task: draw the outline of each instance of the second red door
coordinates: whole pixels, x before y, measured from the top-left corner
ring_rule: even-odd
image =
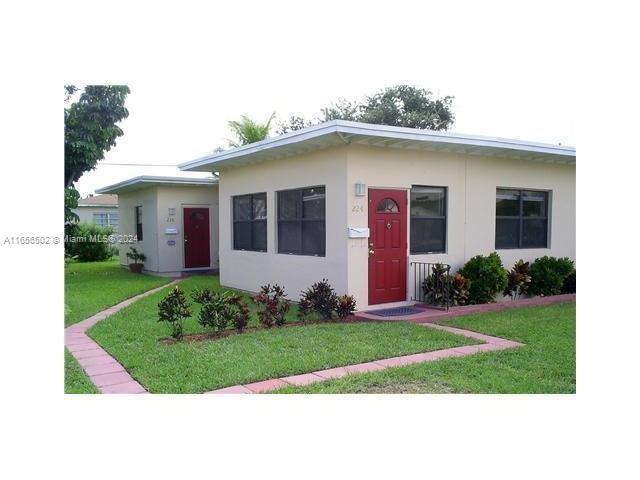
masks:
[[[210,267],[210,245],[209,208],[184,208],[184,246],[185,268],[189,268]]]

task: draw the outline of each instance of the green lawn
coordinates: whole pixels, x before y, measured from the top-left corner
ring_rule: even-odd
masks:
[[[168,326],[157,322],[157,303],[167,293],[163,291],[142,299],[92,327],[87,333],[121,363],[133,377],[152,393],[196,393],[241,383],[245,383],[378,359],[475,343],[473,340],[407,323],[328,323],[303,326],[293,326],[256,331],[215,340],[199,342],[170,344],[159,343],[159,339],[169,336]],[[209,287],[220,288],[217,276],[198,276],[185,279],[180,286],[187,294],[195,288]],[[196,306],[193,317],[186,322],[185,333],[189,334],[203,331],[195,320]],[[289,321],[295,319],[296,308],[289,313]],[[252,325],[258,321],[253,317]]]
[[[575,303],[513,310],[456,318],[442,323],[526,343],[524,347],[494,352],[486,352],[466,357],[454,358],[350,376],[302,387],[288,387],[277,392],[282,393],[576,393],[576,370]]]
[[[82,368],[65,347],[64,359],[65,373],[64,391],[68,394],[89,394],[98,393],[96,388],[85,373]]]
[[[168,283],[171,279],[140,274],[134,274],[120,266],[117,259],[107,260],[108,261],[83,263],[75,262],[65,263],[65,327],[78,322],[104,309],[114,305],[126,299],[161,285]]]

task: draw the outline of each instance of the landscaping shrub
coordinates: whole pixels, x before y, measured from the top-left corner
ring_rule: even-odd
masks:
[[[338,306],[338,297],[334,290],[329,283],[327,279],[323,279],[322,281],[314,283],[309,289],[301,293],[301,298],[299,306],[300,311],[305,315],[314,312],[318,313],[323,319],[331,319]]]
[[[304,298],[300,298],[298,305],[298,310],[297,315],[300,320],[306,320],[308,316],[312,311],[312,309],[311,302]]]
[[[423,289],[425,303],[438,306],[442,306],[446,305],[446,295],[448,287],[449,299],[449,304],[455,306],[464,305],[468,302],[470,281],[458,272],[454,276],[449,275],[449,268],[441,264],[435,264],[432,269],[432,273],[423,281],[422,289]]]
[[[192,312],[189,304],[183,292],[176,286],[164,299],[159,302],[158,307],[159,322],[168,322],[171,329],[171,336],[176,339],[182,338],[183,334],[183,320],[191,316]]]
[[[198,315],[198,322],[201,326],[210,328],[219,331],[225,330],[231,321],[231,314],[229,302],[228,302],[230,294],[224,291],[213,291],[204,300],[202,307]]]
[[[201,309],[198,315],[198,322],[201,326],[213,329],[219,332],[226,330],[229,325],[232,325],[238,332],[242,332],[248,324],[250,312],[248,307],[240,295],[231,292],[223,291],[212,291],[208,288],[204,288],[193,291],[191,296],[194,301],[202,305]]]
[[[468,303],[470,292],[469,290],[470,286],[470,281],[462,275],[460,273],[456,273],[453,277],[450,277],[450,293],[451,305],[456,306],[461,305],[465,305]]]
[[[260,292],[255,296],[253,300],[259,306],[258,315],[260,323],[268,329],[274,325],[281,326],[285,324],[286,320],[286,315],[290,308],[290,301],[285,299],[286,295],[283,288],[276,284],[272,286],[270,284],[262,286]]]
[[[478,255],[470,259],[459,272],[463,276],[469,280],[469,304],[480,304],[493,302],[496,294],[503,291],[507,286],[507,273],[503,266],[499,256],[495,251],[488,256]]]
[[[572,273],[571,273],[565,278],[562,289],[562,293],[565,294],[569,294],[576,293],[576,270],[574,269]]]
[[[444,306],[446,303],[446,291],[451,282],[449,276],[449,268],[441,263],[436,263],[433,267],[431,273],[427,276],[423,282],[422,287],[424,295],[424,301],[429,304],[439,306]]]
[[[192,299],[197,303],[202,304],[209,302],[213,297],[212,291],[208,288],[204,288],[200,289],[195,289],[191,294]]]
[[[127,258],[133,261],[133,263],[139,263],[143,264],[146,260],[146,256],[144,253],[137,251],[139,250],[135,247],[131,247],[129,252],[126,252],[125,255]]]
[[[247,326],[249,321],[250,311],[248,306],[242,296],[237,294],[231,294],[228,298],[230,308],[231,322],[238,333],[241,333]]]
[[[519,259],[508,273],[507,278],[508,283],[503,293],[511,297],[512,300],[516,300],[528,291],[531,281],[531,276],[529,272],[529,262],[525,262],[521,259]]]
[[[548,256],[544,256],[535,260],[530,267],[531,281],[530,292],[536,295],[546,296],[555,295],[562,293],[564,283],[566,278],[574,271],[575,267],[574,262],[567,257],[559,258]]]
[[[111,258],[113,251],[113,245],[108,242],[108,238],[114,231],[109,227],[101,227],[94,224],[86,223],[79,223],[66,229],[69,235],[65,240],[65,255],[76,259],[80,262],[102,261]]]
[[[336,312],[339,319],[342,320],[351,315],[355,312],[356,308],[356,302],[354,297],[350,295],[346,295],[337,296],[337,303]]]

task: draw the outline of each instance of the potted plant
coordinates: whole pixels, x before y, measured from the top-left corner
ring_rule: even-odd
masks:
[[[143,264],[147,257],[142,253],[137,251],[136,247],[131,247],[130,252],[126,252],[126,257],[132,260],[134,262],[129,264],[130,270],[134,273],[142,273]]]

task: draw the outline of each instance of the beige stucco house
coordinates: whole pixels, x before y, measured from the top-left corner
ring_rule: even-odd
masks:
[[[103,195],[92,195],[79,199],[77,208],[73,210],[78,216],[80,222],[92,223],[102,227],[111,227],[114,231],[118,230],[119,221],[118,208],[118,199],[117,195],[111,194],[105,194]]]
[[[360,310],[371,306],[407,304],[416,296],[415,272],[421,263],[444,262],[456,270],[474,255],[497,251],[508,268],[518,259],[532,260],[543,255],[576,257],[575,148],[557,145],[339,121],[332,121],[227,151],[216,153],[179,165],[182,170],[217,173],[218,179],[193,186],[135,180],[100,190],[104,193],[118,193],[120,200],[120,232],[134,230],[136,206],[143,205],[143,250],[149,256],[145,269],[162,274],[174,274],[186,269],[184,249],[189,246],[180,235],[186,207],[202,205],[209,206],[211,268],[219,267],[221,284],[255,293],[262,284],[277,283],[284,286],[290,298],[297,299],[299,292],[322,278],[328,278],[338,293],[354,294]],[[175,210],[174,220],[168,224],[170,208]],[[176,226],[179,232],[169,235],[166,229]]]
[[[139,176],[98,190],[98,193],[106,193],[117,194],[119,198],[120,225],[119,229],[120,241],[118,248],[121,265],[128,265],[126,254],[132,245],[147,256],[144,265],[145,272],[166,276],[179,276],[184,272],[218,270],[218,190],[216,178],[198,178]]]

